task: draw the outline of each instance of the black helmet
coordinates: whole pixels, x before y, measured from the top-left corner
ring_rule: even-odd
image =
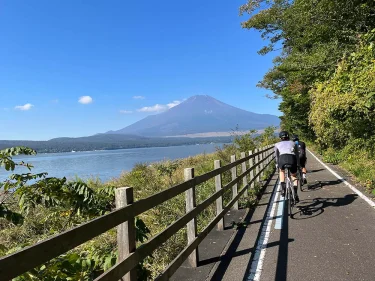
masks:
[[[279,138],[284,140],[285,139],[289,139],[289,133],[286,131],[281,131],[279,134]]]
[[[293,135],[292,139],[293,137],[293,141],[298,141],[299,139],[298,135],[294,134],[296,135]]]

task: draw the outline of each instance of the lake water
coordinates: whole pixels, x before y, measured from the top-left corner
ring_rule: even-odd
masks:
[[[19,157],[14,158],[17,162],[21,160],[30,163],[34,166],[32,173],[48,172],[48,176],[73,178],[78,175],[80,178],[99,177],[101,180],[106,181],[114,177],[118,177],[122,172],[131,170],[136,163],[145,162],[149,163],[168,159],[172,160],[192,156],[203,153],[209,153],[214,152],[216,147],[221,146],[221,144],[206,144],[202,145],[193,145],[181,146],[127,149],[104,151],[95,151],[68,153],[59,153],[39,154],[35,156]],[[11,174],[2,167],[0,169],[0,180],[3,180]],[[22,167],[18,167],[15,172],[19,173],[27,171]]]

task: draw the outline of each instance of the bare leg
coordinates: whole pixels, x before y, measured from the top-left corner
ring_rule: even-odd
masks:
[[[280,169],[279,170],[279,174],[280,182],[285,182],[285,171]]]
[[[296,174],[291,174],[292,182],[293,180],[293,185],[296,186],[298,185],[298,179]]]
[[[305,167],[303,168],[302,169],[302,174],[303,182],[306,184],[307,183],[306,176],[307,171]]]
[[[297,193],[298,189],[298,177],[297,179],[296,174],[292,174],[291,176],[292,178],[294,191],[296,199],[297,204],[299,202],[299,198]]]
[[[284,198],[285,196],[286,187],[285,178],[285,171],[280,169],[279,170],[279,176],[281,188],[281,194]]]

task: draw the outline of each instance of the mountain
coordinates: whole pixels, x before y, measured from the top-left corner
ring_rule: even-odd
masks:
[[[123,129],[102,134],[97,134],[92,136],[75,138],[56,138],[46,141],[4,140],[0,140],[0,149],[15,146],[27,146],[33,148],[39,152],[62,152],[96,150],[102,150],[164,146],[211,143],[223,143],[232,141],[232,136],[223,134],[223,132],[229,132],[238,126],[239,130],[243,131],[251,129],[262,129],[270,125],[279,126],[279,118],[273,115],[252,113],[226,104],[208,96],[200,96],[192,97],[165,112],[147,117]],[[167,136],[175,136],[172,138],[164,138]],[[184,135],[188,137],[180,137]]]
[[[277,116],[266,114],[259,114],[240,109],[224,103],[206,95],[197,95],[188,99],[176,106],[162,113],[149,116],[131,125],[119,130],[107,132],[111,134],[131,134],[143,136],[156,136],[160,137],[165,136],[175,136],[191,134],[214,132],[229,132],[237,127],[241,130],[258,129],[263,129],[271,125],[275,126],[279,126],[280,121]]]

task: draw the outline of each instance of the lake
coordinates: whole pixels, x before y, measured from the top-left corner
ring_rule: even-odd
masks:
[[[78,152],[64,153],[57,153],[39,154],[35,156],[18,156],[13,158],[18,162],[22,160],[31,164],[35,167],[32,169],[32,173],[48,172],[48,176],[73,178],[77,176],[84,179],[91,177],[99,177],[102,181],[106,181],[114,177],[118,177],[122,172],[131,170],[136,163],[145,162],[149,163],[168,159],[172,160],[192,156],[203,153],[210,153],[214,152],[216,147],[223,146],[220,144],[203,144],[199,145],[189,145],[183,146],[161,147],[129,149],[97,151]],[[0,180],[3,180],[11,174],[2,167],[0,169]],[[14,171],[19,173],[28,171],[22,167],[19,167]]]

